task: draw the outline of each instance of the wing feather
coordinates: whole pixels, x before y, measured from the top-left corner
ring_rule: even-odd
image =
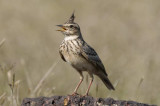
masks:
[[[105,68],[99,57],[93,48],[86,44],[84,44],[82,50],[82,56],[88,61],[92,64],[97,68],[101,70],[106,76],[107,74],[105,70]]]
[[[59,50],[59,53],[62,59],[62,60],[66,62],[66,61],[63,55],[61,50]]]

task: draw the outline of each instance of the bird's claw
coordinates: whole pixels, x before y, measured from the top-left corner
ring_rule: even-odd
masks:
[[[71,96],[74,96],[81,95],[76,92],[75,91],[72,95],[71,93]]]
[[[81,97],[84,97],[88,96],[88,93],[86,93],[86,94]]]

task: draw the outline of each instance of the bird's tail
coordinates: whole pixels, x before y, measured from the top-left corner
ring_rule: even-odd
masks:
[[[108,78],[107,76],[102,76],[104,77],[100,77],[100,78],[108,89],[111,90],[115,90],[114,86],[112,84]]]

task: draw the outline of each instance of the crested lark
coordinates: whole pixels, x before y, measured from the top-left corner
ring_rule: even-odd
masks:
[[[108,89],[111,90],[115,90],[113,86],[107,76],[108,76],[105,70],[105,68],[99,57],[93,48],[86,43],[83,38],[81,33],[80,28],[78,24],[74,22],[74,17],[75,19],[74,13],[73,13],[69,20],[64,24],[62,25],[56,25],[62,29],[56,30],[62,32],[64,36],[64,39],[60,46],[59,52],[62,59],[66,62],[67,62],[79,72],[80,76],[80,81],[74,91],[73,95],[76,94],[78,89],[84,78],[82,73],[83,71],[87,71],[89,74],[91,80],[85,95],[88,95],[89,90],[93,81],[93,74],[97,75],[103,82]]]

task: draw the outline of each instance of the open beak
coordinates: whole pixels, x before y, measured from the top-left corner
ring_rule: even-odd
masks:
[[[61,28],[62,29],[56,30],[59,31],[64,32],[66,29],[63,25],[55,25],[57,26]]]

